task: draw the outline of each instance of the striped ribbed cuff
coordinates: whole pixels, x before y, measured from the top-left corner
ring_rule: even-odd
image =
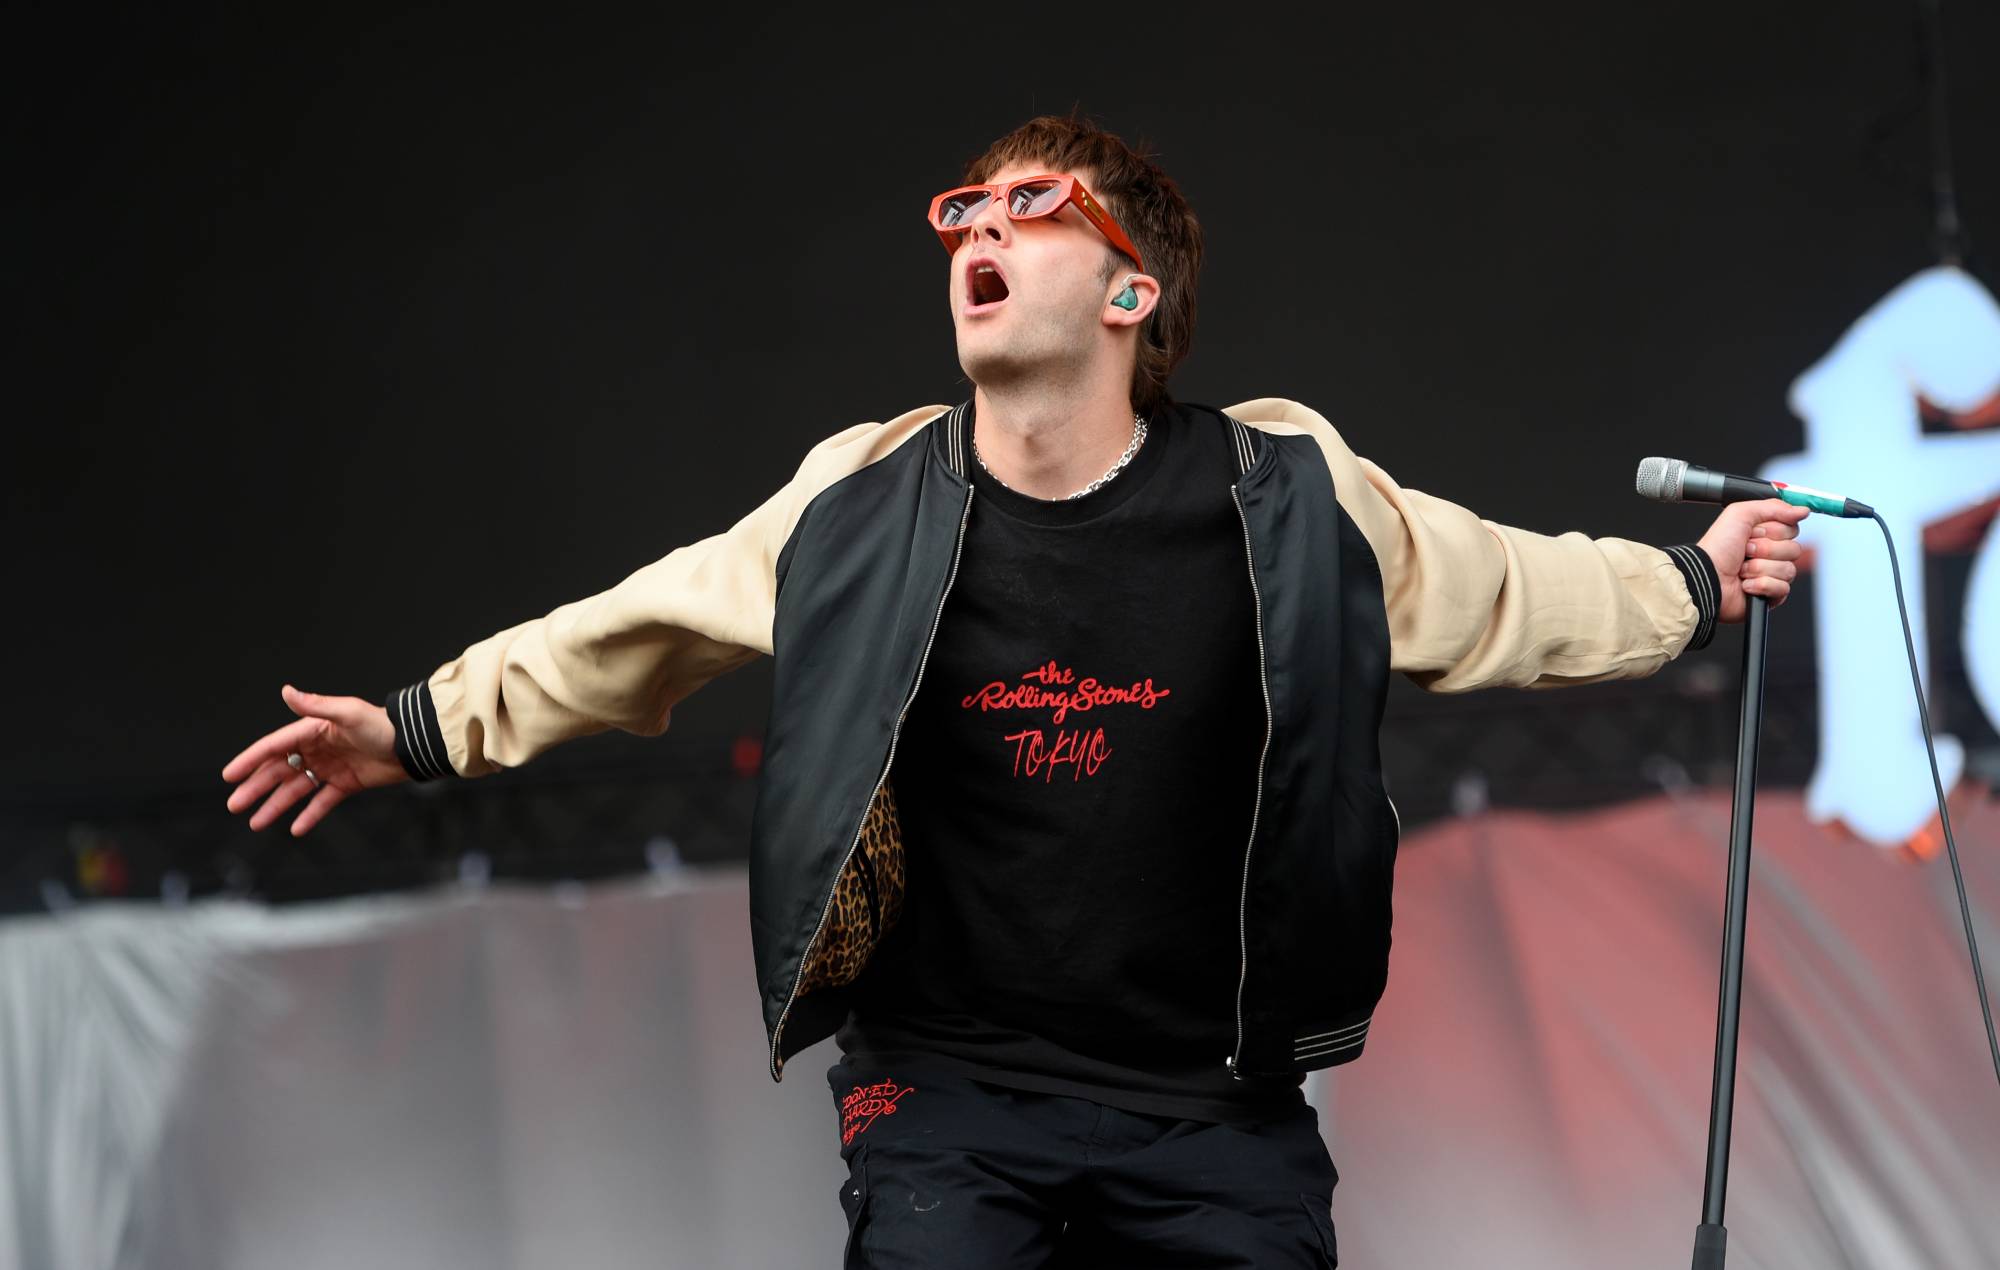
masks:
[[[1719,610],[1720,594],[1719,577],[1706,551],[1698,546],[1685,544],[1668,547],[1664,549],[1682,573],[1689,593],[1697,609],[1698,619],[1695,632],[1683,651],[1698,650],[1706,647],[1713,638]]]
[[[413,781],[429,781],[456,774],[450,764],[444,738],[427,681],[423,680],[413,685],[395,690],[383,703],[395,728],[395,752]]]

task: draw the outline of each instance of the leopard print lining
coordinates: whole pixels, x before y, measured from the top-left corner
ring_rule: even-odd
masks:
[[[807,952],[797,994],[855,982],[883,935],[894,926],[902,906],[905,888],[905,859],[899,819],[891,786],[885,781],[866,814],[860,839],[838,881],[828,918],[816,944]]]

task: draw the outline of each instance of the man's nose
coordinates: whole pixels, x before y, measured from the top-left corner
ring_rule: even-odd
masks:
[[[1012,231],[1012,221],[1006,214],[999,199],[990,199],[979,210],[968,223],[971,238],[980,242],[990,242],[1005,246]]]

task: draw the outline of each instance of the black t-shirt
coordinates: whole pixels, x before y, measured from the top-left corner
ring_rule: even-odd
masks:
[[[1115,480],[1079,500],[1041,501],[1007,490],[974,464],[975,496],[958,570],[890,774],[903,825],[908,890],[901,918],[872,959],[838,1043],[847,1054],[939,1056],[994,1084],[1087,1097],[1137,1113],[1219,1121],[1263,1118],[1300,1105],[1302,1077],[1233,1079],[1224,1062],[1234,1049],[1240,956],[1239,903],[1266,717],[1244,530],[1229,489],[1237,471],[1225,431],[1212,417],[1180,410],[1156,414],[1145,443]]]

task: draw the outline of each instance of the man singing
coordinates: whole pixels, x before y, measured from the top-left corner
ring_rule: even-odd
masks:
[[[1437,693],[1643,677],[1745,613],[1747,594],[1782,603],[1796,570],[1798,508],[1774,500],[1727,506],[1697,545],[1670,547],[1512,529],[1395,482],[1309,408],[1271,398],[1217,410],[1173,400],[1167,384],[1192,338],[1202,232],[1176,186],[1149,159],[1079,118],[1041,117],[998,140],[930,207],[930,226],[950,254],[949,299],[970,400],[847,428],[812,448],[790,482],[725,533],[676,550],[610,589],[488,637],[386,702],[283,692],[299,718],[247,747],[222,772],[259,830],[309,795],[291,830],[302,835],[353,792],[399,781],[481,776],[608,727],[655,736],[682,697],[760,653],[775,657],[775,686],[750,851],[751,929],[773,1079],[794,1053],[833,1034],[844,1056],[827,1074],[839,1118],[849,1267],[1332,1267],[1334,1169],[1301,1088],[1306,1073],[1358,1058],[1386,980],[1398,821],[1379,766],[1378,731],[1392,669]]]

